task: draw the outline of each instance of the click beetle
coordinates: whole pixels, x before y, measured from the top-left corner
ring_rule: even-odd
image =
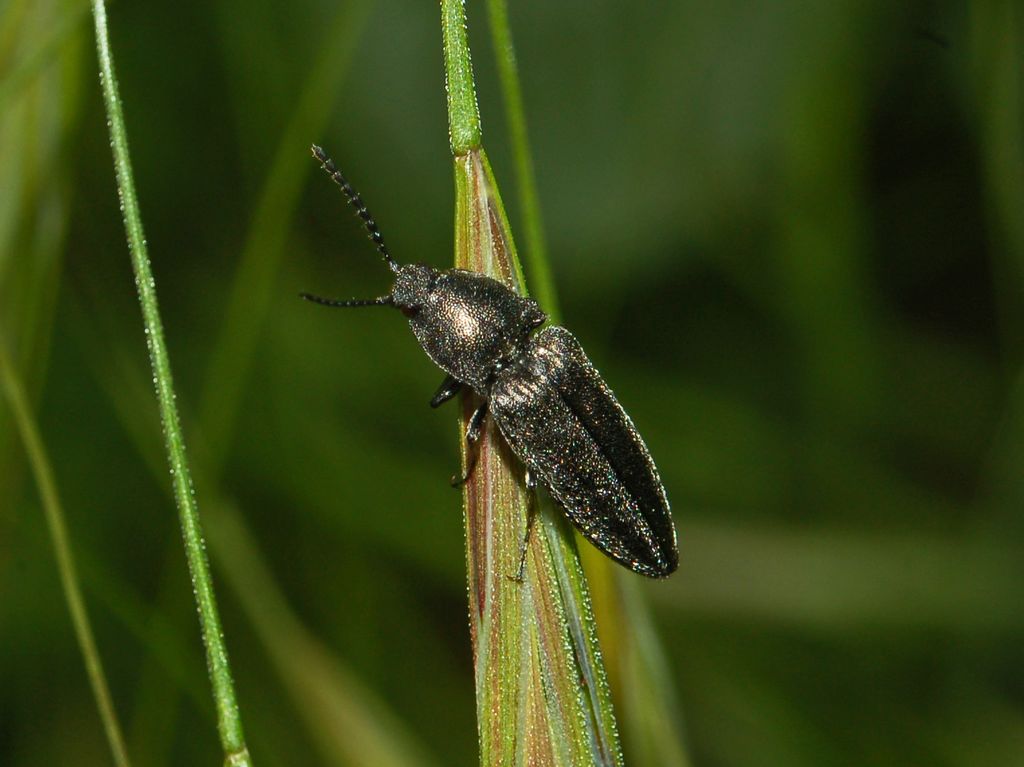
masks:
[[[481,274],[457,268],[440,271],[423,264],[398,264],[391,256],[375,222],[359,195],[320,147],[312,146],[313,155],[338,186],[361,219],[375,247],[396,277],[390,293],[375,299],[332,300],[304,293],[300,297],[328,307],[390,306],[403,312],[425,353],[447,375],[430,402],[435,409],[467,387],[482,400],[466,427],[467,471],[455,484],[466,481],[472,472],[484,421],[489,412],[508,445],[525,466],[527,486],[533,487],[539,478],[579,531],[604,554],[641,575],[658,578],[669,576],[678,566],[676,535],[665,491],[650,453],[632,422],[570,331],[554,325],[541,328],[548,318],[534,299],[522,297],[500,282]],[[521,580],[533,511],[531,507],[516,580]]]

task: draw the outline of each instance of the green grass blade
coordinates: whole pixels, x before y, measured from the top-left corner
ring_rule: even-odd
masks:
[[[464,490],[471,625],[475,668],[479,741],[482,765],[622,765],[622,757],[586,583],[571,530],[564,516],[541,508],[529,542],[524,582],[518,583],[509,578],[517,569],[529,505],[538,501],[522,484],[522,469],[490,421],[480,444],[478,462]],[[480,144],[480,127],[462,1],[441,2],[450,127],[456,181],[455,266],[490,275],[526,295],[525,284],[508,221],[491,168]],[[463,396],[461,429],[465,427],[475,405],[472,397]],[[467,459],[463,444],[463,467]]]
[[[200,404],[200,418],[208,454],[209,475],[218,478],[228,451],[244,388],[270,307],[279,288],[277,280],[285,250],[285,243],[305,178],[316,166],[308,160],[308,145],[323,129],[342,81],[350,70],[350,63],[372,5],[371,0],[361,0],[354,4],[341,6],[324,39],[323,47],[291,118],[281,135],[271,167],[266,177],[224,310],[224,318],[211,357]]]
[[[229,503],[222,503],[216,514],[210,516],[210,542],[244,610],[259,636],[305,724],[317,743],[325,763],[343,765],[371,765],[375,767],[431,767],[435,764],[424,748],[383,701],[366,686],[355,671],[334,656],[329,649],[303,625],[291,609],[263,559],[252,532],[248,530],[241,515]]]
[[[16,375],[4,345],[0,342],[0,386],[3,390],[25,449],[39,492],[58,567],[60,578],[78,643],[115,764],[119,767],[129,767],[130,763],[83,598],[53,471],[21,385]]]
[[[294,702],[295,711],[318,747],[325,764],[406,767],[430,767],[436,763],[383,700],[375,696],[359,672],[335,654],[298,618],[255,542],[256,536],[230,502],[213,491],[206,505],[205,520],[209,550],[257,636],[262,641],[275,671]],[[71,299],[76,337],[96,381],[125,431],[157,480],[162,474],[160,457],[151,435],[138,425],[145,419],[145,375],[135,360],[104,330],[110,326],[107,306]],[[195,701],[194,686],[182,676],[183,654],[176,636],[182,629],[167,624],[159,611],[154,615],[159,630],[135,629],[135,633],[145,641],[157,667],[177,680],[180,691]],[[204,476],[198,476],[204,488],[214,484]]]
[[[464,0],[441,0],[443,46],[445,53],[445,68],[450,144],[453,155],[460,156],[480,146],[482,132],[468,41],[465,15]]]
[[[218,727],[226,764],[234,766],[249,765],[250,760],[246,746],[223,634],[201,531],[196,501],[175,399],[173,380],[158,307],[155,283],[150,266],[130,160],[127,133],[122,112],[109,39],[105,3],[101,0],[93,0],[93,12],[103,95],[106,108],[118,188],[137,289],[141,306],[174,490],[185,541],[186,553],[199,613],[209,672],[217,710]]]
[[[530,498],[522,482],[522,468],[490,422],[480,445],[478,462],[465,491],[471,625],[475,662],[478,723],[482,764],[617,765],[623,762],[586,584],[571,528],[563,515],[542,507],[529,542],[524,583],[511,581],[518,564]],[[483,150],[456,157],[456,266],[499,278],[523,292],[522,278],[507,221]],[[469,396],[464,399],[460,436],[475,404]]]
[[[561,320],[557,294],[547,254],[547,248],[528,135],[521,86],[509,24],[506,0],[488,0],[488,15],[506,116],[510,142],[514,159],[526,250],[525,255],[533,294],[555,324],[560,324]]]
[[[600,639],[613,688],[622,711],[625,730],[637,764],[664,767],[689,764],[682,738],[683,730],[678,702],[665,667],[664,652],[654,628],[643,592],[637,588],[632,575],[624,573],[597,551],[584,549],[581,553],[591,586]],[[488,13],[515,166],[526,244],[526,258],[534,294],[555,325],[561,322],[556,289],[549,263],[526,123],[524,103],[509,20],[507,0],[488,0]]]

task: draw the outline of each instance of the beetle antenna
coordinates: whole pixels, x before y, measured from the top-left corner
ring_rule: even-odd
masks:
[[[307,293],[299,293],[301,298],[310,302],[329,307],[342,308],[376,306],[393,306],[393,298],[389,295],[372,299],[347,299],[343,300],[331,299],[321,297]]]
[[[362,221],[370,239],[391,270],[397,273],[399,266],[390,254],[375,221],[358,193],[350,184],[320,146],[312,145],[312,153],[324,170],[341,189],[350,205],[355,209],[357,214]]]

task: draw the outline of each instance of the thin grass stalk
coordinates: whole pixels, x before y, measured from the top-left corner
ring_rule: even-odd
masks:
[[[270,168],[264,180],[238,265],[233,275],[202,391],[199,412],[204,437],[206,476],[218,480],[231,443],[246,382],[250,380],[253,361],[274,297],[280,295],[279,274],[286,241],[305,179],[315,166],[309,162],[306,151],[311,136],[318,136],[327,122],[337,94],[351,69],[351,62],[374,1],[357,0],[340,6],[323,37],[324,42],[275,149]]]
[[[522,482],[523,468],[489,422],[480,443],[477,464],[464,490],[471,634],[473,644],[481,763],[485,765],[622,765],[621,751],[587,589],[570,526],[563,515],[540,508],[529,542],[524,581],[518,584],[509,577],[516,572],[529,509],[538,499]],[[449,122],[456,181],[455,265],[495,277],[525,296],[525,284],[501,198],[481,143],[480,121],[466,32],[464,6],[460,0],[441,0],[442,24],[448,92]],[[460,427],[463,431],[476,402],[466,395]]]
[[[201,459],[202,473],[196,477],[208,500],[217,503],[215,495],[236,427],[240,403],[268,312],[280,288],[278,279],[285,241],[310,164],[300,154],[296,162],[295,146],[306,146],[309,136],[318,136],[327,120],[343,81],[351,70],[351,60],[373,4],[372,0],[359,0],[339,6],[320,36],[320,47],[282,131],[256,199],[255,211],[224,304],[223,319],[218,331],[200,395],[198,425],[203,436]],[[162,675],[154,662],[148,662],[143,668],[138,703],[159,700]],[[153,608],[158,611],[176,597],[170,590],[160,590]],[[213,524],[216,505],[206,505],[207,530]],[[217,540],[209,540],[213,561],[218,561]],[[329,735],[343,739],[345,734],[334,726]],[[169,563],[174,552],[169,548],[162,560]],[[130,418],[124,421],[132,429]]]
[[[524,582],[514,582],[530,505],[539,501],[523,484],[523,469],[490,421],[479,446],[478,461],[464,492],[469,580],[471,633],[474,649],[481,762],[485,765],[621,765],[618,736],[588,592],[571,527],[563,515],[541,506],[528,546]],[[491,170],[481,148],[456,159],[456,266],[487,274],[522,289],[521,272]],[[464,397],[460,439],[476,403],[472,397]],[[463,469],[468,458],[463,450]]]
[[[478,102],[476,96],[471,57],[468,44],[464,0],[441,0],[442,29],[450,144],[451,152],[456,158],[480,147],[482,131]]]
[[[106,109],[118,189],[130,253],[141,307],[173,486],[183,532],[187,558],[199,614],[209,673],[217,712],[218,728],[226,765],[241,767],[251,763],[245,741],[211,576],[204,546],[195,496],[176,404],[172,374],[158,307],[155,283],[150,266],[139,206],[135,190],[127,137],[109,39],[106,11],[104,0],[93,0],[93,11],[102,88]]]
[[[59,575],[76,637],[114,762],[119,767],[131,767],[120,725],[118,721],[82,594],[74,558],[71,549],[66,523],[51,464],[33,418],[22,386],[8,356],[5,345],[0,341],[0,382],[22,441],[40,496],[57,564]]]
[[[298,619],[276,582],[245,520],[231,501],[213,491],[206,494],[204,521],[210,554],[221,566],[227,588],[232,589],[241,608],[267,651],[271,664],[294,703],[294,708],[320,752],[324,764],[384,767],[429,767],[436,762],[383,700],[377,697],[357,672],[331,653],[324,643]],[[141,412],[145,410],[145,373],[118,343],[102,333],[105,306],[80,306],[72,299],[73,316],[90,317],[93,323],[74,323],[77,339],[97,383],[108,398],[117,418],[158,481],[163,474],[162,457],[148,432],[139,426]],[[170,674],[192,702],[205,711],[204,700],[198,700],[194,685],[177,671],[183,658],[178,627],[166,624],[159,612],[150,626],[129,626],[150,648],[161,678]],[[213,481],[197,472],[197,479],[202,487],[214,487]],[[105,591],[125,589],[106,580]],[[123,621],[124,611],[114,610]]]
[[[646,600],[633,575],[624,572],[593,548],[583,547],[580,553],[589,582],[598,632],[614,697],[621,713],[624,728],[636,764],[680,767],[689,764],[685,749],[679,703],[666,668],[665,654],[653,625]],[[527,248],[526,258],[534,294],[556,325],[560,323],[557,294],[550,268],[527,128],[522,90],[509,20],[507,0],[488,0],[488,14],[505,110],[510,142],[515,160],[516,177]]]
[[[558,298],[547,254],[547,246],[528,135],[522,91],[508,17],[507,0],[488,0],[488,16],[502,94],[511,148],[514,159],[518,193],[526,248],[525,259],[528,267],[533,294],[555,324],[561,324],[561,319]]]
[[[209,515],[209,539],[216,556],[223,562],[228,581],[281,677],[281,683],[294,702],[294,706],[317,746],[325,764],[362,765],[369,767],[433,767],[437,764],[390,707],[367,686],[356,671],[334,656],[328,647],[303,625],[287,603],[242,515],[227,501],[213,501],[219,505],[216,515]]]

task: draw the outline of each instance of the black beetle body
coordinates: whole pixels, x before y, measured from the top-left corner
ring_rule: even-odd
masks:
[[[399,265],[391,296],[393,303],[405,313],[415,336],[431,360],[455,380],[469,386],[481,397],[488,398],[495,371],[515,357],[528,341],[529,334],[548,318],[533,299],[520,297],[498,281],[467,270],[455,269],[439,272],[427,265]]]
[[[666,577],[678,567],[676,535],[663,485],[647,448],[633,424],[572,334],[564,328],[552,325],[537,331],[547,318],[534,299],[521,297],[497,280],[459,268],[440,271],[421,264],[399,265],[392,259],[373,220],[361,200],[323,151],[314,145],[313,154],[345,193],[364,223],[376,247],[396,276],[390,294],[377,299],[336,301],[303,294],[306,299],[332,307],[391,306],[402,310],[423,350],[447,375],[430,404],[436,408],[468,385],[483,401],[471,418],[466,437],[472,453],[488,409],[507,443],[526,468],[529,485],[538,476],[580,532],[605,554],[634,571],[650,577]]]

